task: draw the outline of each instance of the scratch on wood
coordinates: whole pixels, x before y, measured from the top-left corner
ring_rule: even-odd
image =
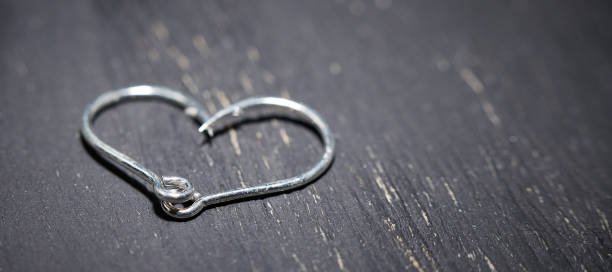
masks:
[[[497,126],[499,126],[501,123],[500,119],[496,113],[495,112],[493,105],[488,101],[483,101],[481,102],[483,111],[484,111],[491,123]]]
[[[244,91],[248,94],[251,95],[254,93],[254,90],[252,82],[246,72],[243,71],[239,73],[239,79]]]
[[[269,162],[266,156],[262,156],[262,160],[267,170],[270,170],[271,169],[269,163]]]
[[[430,226],[430,222],[428,217],[425,211],[421,209],[422,216],[425,220],[427,225]]]
[[[380,176],[376,176],[375,179],[375,181],[378,187],[382,190],[385,197],[388,203],[392,203],[392,197],[387,187]]]
[[[383,221],[387,227],[388,231],[390,232],[394,232],[396,229],[396,224],[392,222],[392,220],[388,217],[383,220]]]
[[[307,271],[307,269],[304,263],[303,264],[295,253],[292,253],[292,256],[295,262],[299,265],[299,270],[301,271],[305,271],[303,272]]]
[[[548,243],[540,236],[539,232],[535,231],[534,232],[534,233],[540,242],[544,247],[547,252],[549,249]]]
[[[447,182],[444,182],[444,186],[446,187],[447,191],[453,202],[453,203],[457,208],[458,206],[458,202],[454,193]]]
[[[281,97],[286,98],[284,99],[289,99],[291,98],[288,89],[284,88],[281,91]]]
[[[194,46],[202,56],[206,56],[209,54],[210,50],[208,46],[208,44],[204,36],[202,35],[196,35],[192,38],[192,42]]]
[[[490,270],[494,272],[496,271],[496,269],[492,262],[491,261],[488,256],[484,255],[483,255],[486,262]]]
[[[260,54],[258,49],[252,46],[247,48],[247,56],[250,61],[255,62],[259,61],[260,57]]]
[[[181,78],[183,83],[187,88],[194,96],[198,94],[199,92],[198,88],[193,79],[190,75],[187,74],[183,74]]]
[[[337,248],[334,248],[335,253],[336,257],[336,261],[338,266],[341,271],[349,271],[345,268],[344,263],[344,262]]]
[[[602,229],[607,231],[610,237],[612,238],[612,231],[610,227],[609,223],[605,214],[598,208],[596,208],[596,211],[600,218]]]
[[[435,186],[434,186],[432,178],[428,176],[425,177],[425,178],[428,184],[428,185],[432,191],[435,191]]]
[[[269,213],[273,216],[274,214],[272,206],[269,202],[266,202],[266,206],[268,207]]]
[[[570,218],[564,217],[564,220],[569,228],[577,235],[580,235],[580,233],[577,228],[573,225],[569,219]]]
[[[236,155],[239,156],[241,155],[241,150],[240,145],[238,139],[237,133],[235,129],[229,129],[229,131],[230,141],[234,149]],[[225,93],[217,89],[216,89],[215,93],[220,103],[223,107],[227,107],[231,105],[231,103]]]
[[[207,109],[210,113],[215,113],[217,110],[216,105],[212,102],[211,95],[210,91],[206,90],[204,90],[203,95],[205,105]],[[217,89],[212,89],[215,90]]]
[[[158,21],[159,22],[155,22],[152,26],[151,29],[154,35],[161,41],[165,41],[167,40],[169,36],[169,32],[167,28],[162,22]]]
[[[262,73],[262,77],[264,81],[265,82],[270,85],[273,85],[275,82],[276,77],[270,72],[265,70]]]
[[[429,207],[432,207],[432,204],[431,199],[429,195],[426,191],[423,191],[423,195],[426,197],[427,201]]]
[[[181,70],[185,71],[189,70],[190,66],[190,62],[188,58],[177,48],[173,46],[172,46],[167,49],[167,51],[168,55],[174,60],[177,65]]]
[[[244,181],[244,179],[241,171],[239,170],[241,169],[237,169],[237,174],[239,179],[240,185],[244,188],[246,188],[247,187]]]
[[[289,146],[291,142],[291,138],[288,136],[287,132],[284,128],[280,128],[279,131],[279,133],[283,142],[285,145]]]
[[[467,68],[461,68],[459,72],[462,78],[468,85],[473,91],[475,93],[478,95],[482,94],[484,90],[484,86],[482,83],[476,76],[471,69]]]
[[[377,157],[370,145],[366,145],[366,150],[370,159],[374,160],[374,163],[376,167],[373,171],[374,173],[374,179],[377,185],[382,191],[388,203],[392,204],[392,199],[398,200],[399,198],[395,188],[391,185],[386,184],[380,174],[384,174],[384,170],[380,161],[377,161]]]
[[[231,103],[230,101],[224,92],[216,88],[214,88],[215,95],[216,95],[218,100],[223,107],[227,107],[231,105]]]
[[[420,272],[424,272],[424,271],[417,259],[413,256],[412,251],[407,246],[405,242],[401,236],[397,235],[396,236],[396,240],[400,249],[404,250],[403,254],[405,258],[407,258],[410,263],[416,270]]]
[[[371,146],[367,145],[365,146],[366,152],[367,152],[370,159],[375,160],[377,158],[376,155],[373,150]]]
[[[220,104],[221,102],[221,106],[225,107],[229,107],[232,104],[227,96],[224,92],[216,88],[215,89],[215,94],[217,97],[217,101],[218,99]]]
[[[315,229],[316,232],[319,232],[320,236],[321,234],[322,239],[326,244],[328,240],[327,239],[327,235],[320,226],[316,226]]]
[[[239,156],[241,155],[241,149],[238,140],[237,134],[235,130],[234,129],[230,129],[229,133],[230,137],[230,140],[233,147],[236,155]]]
[[[485,114],[489,120],[493,125],[497,126],[501,125],[501,121],[499,117],[496,113],[494,108],[492,104],[483,97],[484,90],[484,86],[482,82],[476,76],[471,69],[467,68],[460,68],[459,73],[462,78],[474,93],[476,94],[480,101],[481,107]]]
[[[425,255],[426,257],[429,261],[434,271],[439,271],[437,263],[436,263],[431,254],[431,253],[423,243],[421,243],[421,250]]]

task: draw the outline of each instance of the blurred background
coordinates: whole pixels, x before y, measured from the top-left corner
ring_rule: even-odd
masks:
[[[612,4],[608,1],[405,1],[395,0],[263,1],[13,1],[0,1],[0,173],[3,177],[0,195],[3,202],[0,220],[0,271],[60,270],[165,270],[396,271],[541,270],[608,271],[612,268],[612,167]],[[338,142],[336,162],[316,183],[290,193],[207,209],[191,221],[175,222],[163,216],[158,203],[146,187],[108,169],[84,148],[78,133],[83,108],[104,91],[140,84],[162,85],[180,90],[202,102],[211,113],[245,97],[280,96],[302,102],[319,111],[333,129]],[[296,175],[317,161],[321,150],[316,136],[298,124],[281,120],[241,126],[203,146],[195,124],[175,108],[158,102],[137,102],[116,107],[100,116],[95,128],[100,138],[161,174],[185,176],[205,194]]]

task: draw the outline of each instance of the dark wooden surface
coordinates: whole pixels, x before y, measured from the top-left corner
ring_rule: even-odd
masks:
[[[487,270],[496,271],[610,271],[612,267],[612,7],[608,1],[432,1],[328,1],[3,1],[0,5],[0,166],[1,180],[0,267],[2,271],[52,270],[121,271],[230,271],[243,270],[266,271],[378,271],[382,270],[445,271]],[[109,170],[86,151],[78,136],[79,120],[84,106],[104,91],[136,84],[159,84],[186,91],[215,111],[230,102],[254,95],[287,96],[316,108],[328,120],[338,139],[337,158],[331,170],[316,183],[291,193],[211,208],[188,222],[175,222],[160,214],[157,201],[134,181]],[[316,136],[299,125],[283,121],[248,124],[202,145],[194,123],[178,110],[161,103],[140,102],[121,106],[102,115],[95,127],[101,138],[162,174],[188,177],[201,192],[208,193],[294,175],[316,161],[321,150]]]

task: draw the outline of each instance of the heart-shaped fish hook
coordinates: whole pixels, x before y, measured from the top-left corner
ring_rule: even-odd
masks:
[[[335,140],[329,127],[315,111],[304,105],[287,99],[272,97],[259,97],[242,100],[219,111],[210,117],[199,102],[179,92],[162,87],[154,86],[136,86],[109,92],[102,94],[92,103],[86,107],[82,117],[81,135],[85,142],[105,159],[132,173],[153,185],[154,193],[161,202],[163,210],[169,215],[176,218],[191,218],[208,206],[235,200],[276,193],[297,188],[315,180],[328,169],[332,162],[334,157]],[[200,132],[205,133],[207,137],[213,137],[215,132],[222,130],[238,123],[267,116],[273,116],[284,115],[291,119],[302,121],[306,124],[313,127],[320,136],[325,147],[323,156],[320,161],[307,171],[294,177],[208,195],[202,195],[196,191],[189,181],[180,177],[161,176],[150,170],[128,156],[118,151],[102,141],[94,134],[91,125],[95,118],[103,109],[122,101],[136,98],[157,98],[180,106],[186,114],[201,123]]]

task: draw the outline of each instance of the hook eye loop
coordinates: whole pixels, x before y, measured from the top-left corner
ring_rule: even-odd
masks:
[[[169,176],[163,176],[161,182],[155,183],[154,188],[155,194],[160,200],[169,202],[174,203],[183,203],[188,201],[192,199],[195,192],[195,190],[191,183],[186,179],[181,177]]]

